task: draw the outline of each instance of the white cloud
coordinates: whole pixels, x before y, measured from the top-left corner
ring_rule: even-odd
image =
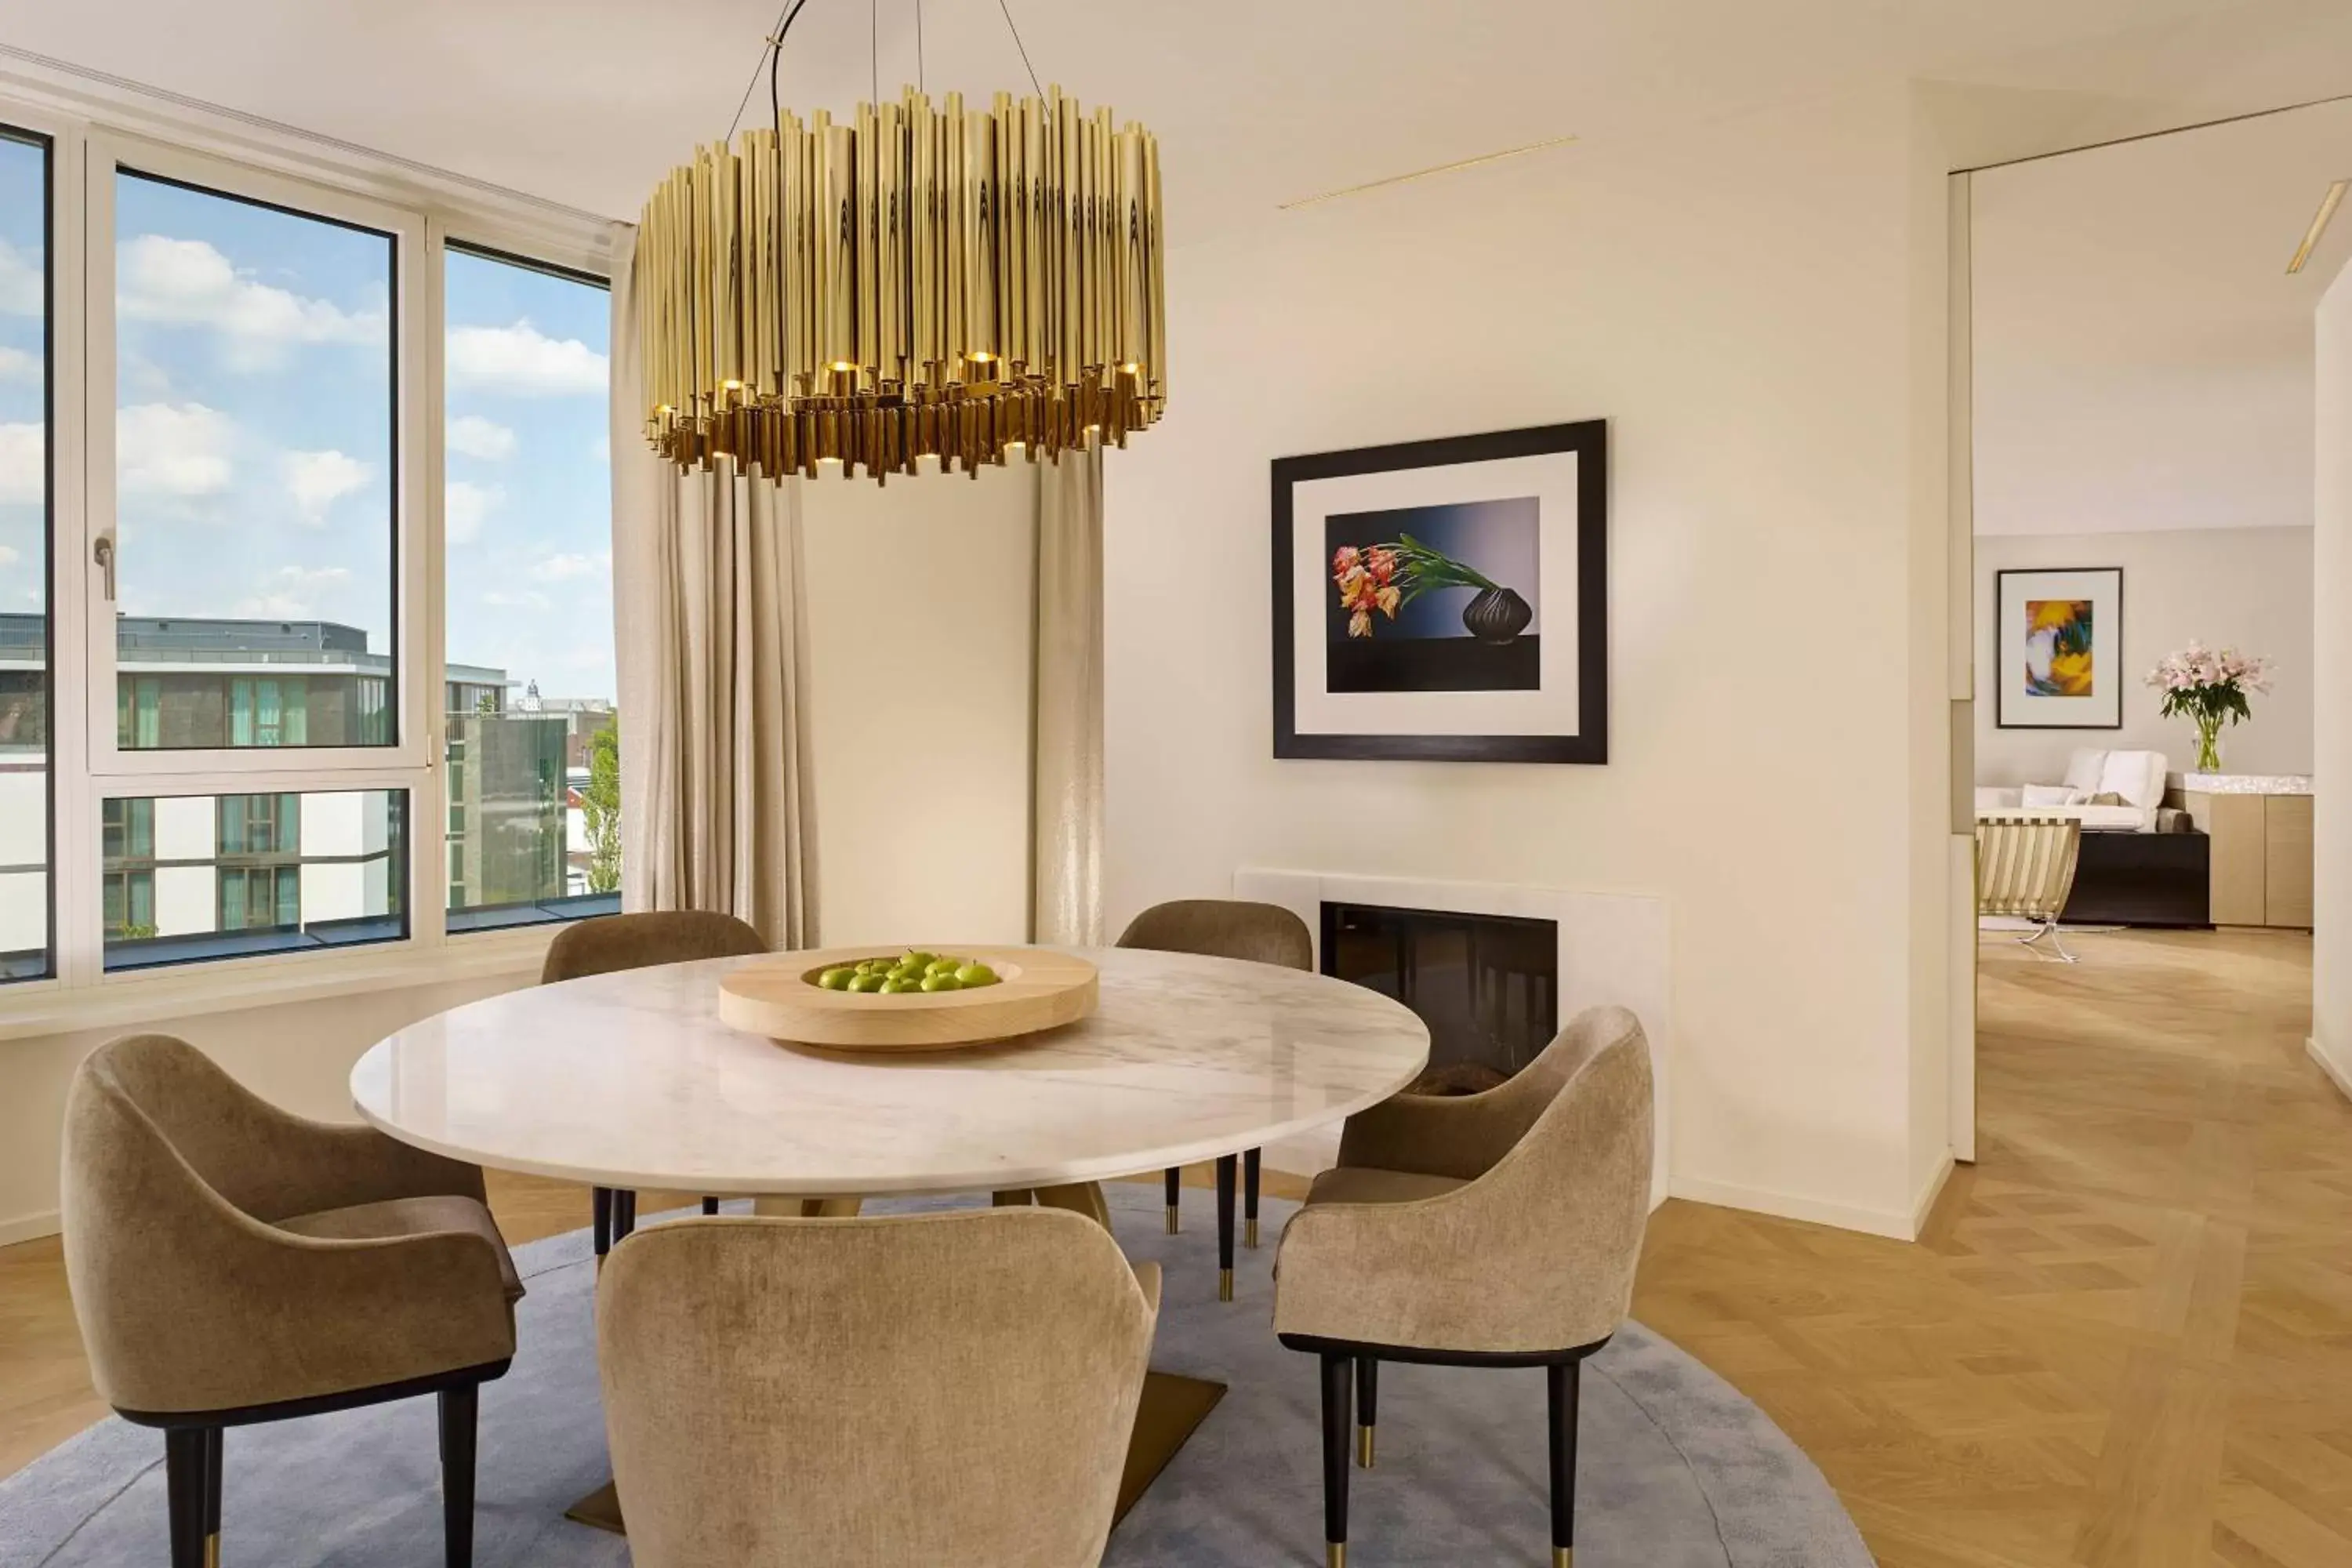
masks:
[[[503,460],[512,454],[517,445],[515,432],[482,416],[468,415],[451,420],[447,426],[446,442],[449,449],[466,456],[490,461]]]
[[[445,531],[447,543],[467,544],[475,542],[488,515],[501,505],[505,497],[501,487],[478,485],[469,481],[457,480],[447,482],[445,493]]]
[[[0,423],[0,504],[39,504],[45,500],[47,451],[42,423]]]
[[[0,347],[0,383],[38,385],[43,381],[45,368],[39,356],[14,347]]]
[[[560,553],[545,558],[534,569],[534,575],[543,581],[558,582],[608,574],[610,570],[610,552],[592,553]]]
[[[446,342],[446,372],[452,384],[517,395],[604,395],[609,389],[609,365],[606,356],[576,339],[555,340],[541,333],[526,318],[509,327],[461,327],[449,332]]]
[[[0,568],[16,564],[21,558],[20,552],[11,546],[0,545]]]
[[[348,310],[330,300],[302,296],[241,272],[210,243],[151,234],[136,237],[119,247],[118,309],[125,319],[210,327],[225,336],[232,367],[255,370],[275,363],[288,345],[310,343],[378,344],[386,339],[386,316],[381,310]]]
[[[235,476],[229,450],[235,427],[228,416],[197,402],[182,405],[151,404],[128,406],[119,413],[117,426],[118,467],[121,489],[126,495],[205,496],[227,490]]]
[[[339,589],[350,582],[352,574],[341,567],[307,568],[288,565],[264,576],[254,594],[237,603],[233,613],[241,617],[289,620],[310,619],[320,616],[319,602],[320,595]]]
[[[480,602],[488,607],[543,609],[549,606],[549,600],[537,591],[526,590],[512,593],[493,589],[481,595]]]
[[[39,316],[46,312],[46,289],[42,270],[37,260],[0,239],[0,315]]]
[[[362,489],[373,476],[373,466],[332,448],[315,452],[288,451],[280,456],[281,475],[303,521],[313,526],[322,526],[334,501]]]

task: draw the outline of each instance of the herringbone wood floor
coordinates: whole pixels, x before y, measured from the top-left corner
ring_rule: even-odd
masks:
[[[1955,1174],[1917,1247],[1675,1201],[1654,1220],[1634,1310],[1754,1397],[1820,1462],[1886,1568],[2338,1568],[2352,1562],[2352,1112],[2306,1058],[2310,944],[2298,935],[2228,931],[2075,938],[2082,965],[2041,964],[2000,940],[1984,944],[1979,1163]],[[0,1250],[0,1474],[11,1470],[102,1413],[89,1394],[53,1239]],[[516,1242],[586,1224],[585,1193],[551,1183],[493,1178],[493,1207]],[[1268,1189],[1294,1196],[1300,1184],[1269,1173]]]

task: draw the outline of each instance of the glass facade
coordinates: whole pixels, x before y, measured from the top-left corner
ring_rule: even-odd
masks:
[[[0,611],[7,612],[0,630],[0,981],[37,978],[52,973],[49,584],[48,578],[51,447],[48,232],[49,163],[47,143],[0,129]]]

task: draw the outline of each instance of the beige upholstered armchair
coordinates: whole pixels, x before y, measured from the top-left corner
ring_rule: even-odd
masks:
[[[2059,922],[2071,895],[2077,868],[2083,823],[2077,818],[2031,815],[1979,815],[1976,824],[1978,914],[2021,918],[2037,922],[2037,929],[2018,941],[2040,953],[2036,944],[2047,936],[2058,962],[2075,963],[2059,935]]]
[[[1236,959],[1311,971],[1314,966],[1313,941],[1305,925],[1294,912],[1279,906],[1242,900],[1191,900],[1160,903],[1139,913],[1118,940],[1120,947]],[[1217,1161],[1220,1290],[1222,1300],[1233,1300],[1234,1156],[1223,1156]],[[1258,1247],[1262,1151],[1253,1148],[1241,1156],[1244,1244],[1251,1248]],[[1166,1223],[1170,1235],[1179,1228],[1181,1173],[1172,1167],[1164,1173]]]
[[[1650,1205],[1654,1113],[1649,1048],[1637,1019],[1621,1007],[1583,1012],[1519,1075],[1486,1093],[1463,1098],[1399,1096],[1348,1121],[1337,1167],[1320,1175],[1280,1240],[1275,1326],[1285,1345],[1322,1358],[1327,1540],[1332,1568],[1345,1564],[1350,1395],[1358,1402],[1358,1460],[1370,1465],[1380,1361],[1547,1369],[1549,1394],[1552,1537],[1556,1563],[1568,1563],[1573,1542],[1574,1463],[1580,1363],[1613,1335],[1628,1307]]]
[[[665,910],[598,917],[565,926],[551,942],[543,959],[541,984],[662,964],[765,953],[769,949],[755,929],[733,916],[711,911]],[[596,1186],[592,1192],[593,1250],[599,1261],[607,1257],[612,1244],[635,1229],[637,1194]],[[719,1213],[718,1199],[705,1196],[701,1207],[706,1216]]]
[[[487,1207],[479,1171],[406,1146],[366,1128],[335,1126],[290,1116],[252,1095],[189,1044],[152,1034],[112,1041],[82,1064],[68,1098],[63,1168],[63,1228],[69,1282],[97,1391],[128,1420],[164,1430],[173,1568],[198,1568],[216,1548],[223,1428],[435,1393],[440,1395],[446,1562],[471,1562],[475,1419],[479,1384],[503,1374],[515,1348],[512,1305],[523,1289]]]
[[[636,1568],[902,1568],[913,1564],[984,1564],[991,1568],[1093,1568],[1105,1547],[1145,1373],[1160,1301],[1157,1268],[1132,1269],[1103,1226],[1064,1210],[1009,1208],[874,1219],[726,1218],[654,1227],[613,1252],[597,1289],[599,1356],[614,1469]]]

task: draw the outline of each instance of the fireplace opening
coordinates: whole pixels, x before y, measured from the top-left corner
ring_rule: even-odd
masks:
[[[1325,901],[1321,905],[1321,967],[1324,973],[1373,989],[1403,1003],[1427,1023],[1433,1039],[1429,1067],[1407,1092],[1448,1095],[1475,1094],[1503,1082],[1538,1055],[1557,1033],[1558,921],[1547,920]]]

